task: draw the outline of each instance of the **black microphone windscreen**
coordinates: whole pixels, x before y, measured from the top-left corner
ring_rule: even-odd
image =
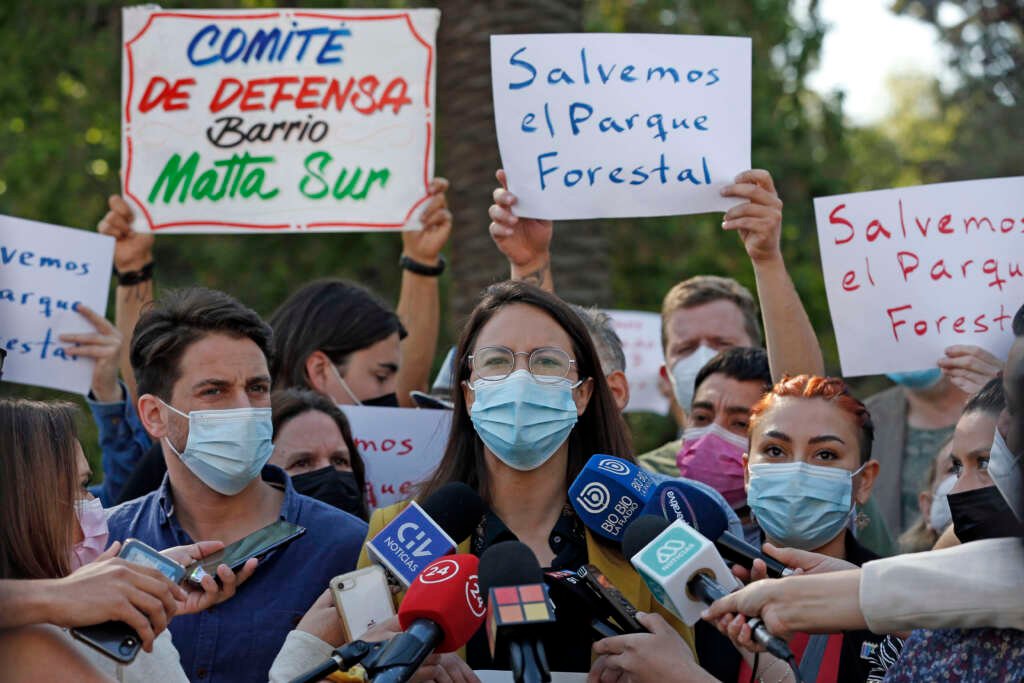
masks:
[[[658,515],[642,515],[626,529],[622,544],[623,556],[628,560],[638,553],[667,528],[672,522]]]
[[[489,547],[481,556],[478,574],[481,594],[486,599],[492,587],[511,586],[544,583],[543,574],[537,558],[527,545],[518,541],[505,541]]]
[[[475,530],[486,511],[486,506],[479,494],[471,487],[461,482],[451,482],[441,487],[427,498],[421,505],[424,511],[428,515],[458,544],[464,542]]]

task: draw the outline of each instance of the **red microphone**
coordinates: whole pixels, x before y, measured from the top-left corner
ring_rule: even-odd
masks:
[[[461,554],[442,557],[426,567],[411,584],[399,609],[398,616],[403,632],[390,641],[373,661],[375,672],[374,683],[401,683],[410,679],[426,658],[434,652],[450,652],[463,647],[482,625],[487,611],[478,585],[478,559],[473,555]]]

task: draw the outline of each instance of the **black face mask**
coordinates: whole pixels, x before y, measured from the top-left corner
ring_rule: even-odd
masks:
[[[948,500],[952,516],[955,536],[963,543],[979,540],[1020,536],[1024,530],[1005,500],[994,485],[958,493],[948,493]]]
[[[399,407],[399,404],[396,393],[389,393],[370,399],[361,401],[362,406],[381,407]]]
[[[333,467],[330,466],[291,477],[292,485],[298,493],[309,496],[365,520],[368,518],[362,493],[359,489],[353,472],[338,471]]]

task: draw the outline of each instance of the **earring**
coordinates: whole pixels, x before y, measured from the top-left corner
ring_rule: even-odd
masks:
[[[858,532],[863,531],[863,529],[867,527],[871,520],[870,516],[863,511],[858,509],[854,522],[855,526]]]

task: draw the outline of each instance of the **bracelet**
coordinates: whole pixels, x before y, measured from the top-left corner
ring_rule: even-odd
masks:
[[[116,277],[118,281],[118,286],[134,286],[152,280],[155,262],[151,261],[137,271],[120,272],[114,269],[113,273]]]
[[[443,255],[439,256],[439,263],[435,266],[430,266],[417,261],[403,254],[400,258],[399,264],[401,268],[422,276],[435,277],[440,276],[444,271],[446,267],[446,262]]]

